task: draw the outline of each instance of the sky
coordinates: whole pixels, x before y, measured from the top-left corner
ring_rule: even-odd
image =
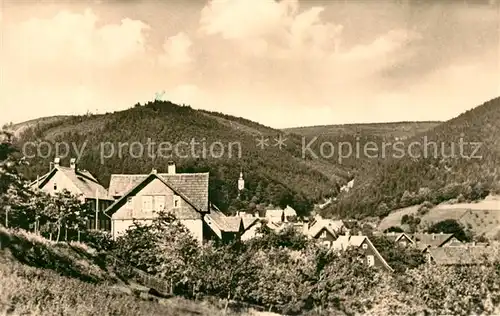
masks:
[[[247,118],[275,128],[332,124],[450,119],[488,100],[500,96],[500,20],[499,1],[489,0],[322,0],[212,0],[163,0],[69,0],[53,1],[31,0],[0,0],[0,123],[19,122],[44,116],[68,114],[103,113],[126,109],[154,99],[156,94],[164,92],[162,98],[177,103]]]

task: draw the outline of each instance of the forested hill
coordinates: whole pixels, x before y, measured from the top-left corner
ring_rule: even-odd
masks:
[[[376,159],[370,167],[363,170],[357,178],[353,189],[339,197],[339,202],[325,211],[330,214],[347,214],[358,217],[377,216],[385,216],[393,209],[421,203],[427,201],[437,203],[456,198],[463,200],[477,200],[491,192],[496,193],[499,188],[500,146],[500,98],[496,98],[462,114],[424,133],[405,140],[405,155],[394,155],[396,151],[387,154],[385,159]],[[411,147],[411,157],[408,153],[411,143],[418,144]]]
[[[62,160],[61,164],[68,164],[70,156],[77,157],[75,148],[79,151],[83,148],[83,153],[78,163],[79,167],[90,171],[107,187],[111,173],[149,173],[154,167],[160,172],[166,172],[168,160],[176,162],[178,172],[210,172],[210,199],[223,210],[232,212],[239,209],[259,210],[270,204],[284,206],[288,204],[304,215],[312,209],[313,203],[323,197],[335,195],[340,184],[345,183],[347,171],[322,159],[308,161],[301,158],[301,140],[298,135],[284,134],[286,146],[278,147],[275,140],[282,132],[250,121],[221,114],[195,110],[187,106],[180,106],[164,101],[156,101],[142,105],[138,104],[128,110],[100,115],[73,116],[53,121],[47,121],[25,128],[17,141],[20,149],[28,141],[49,141],[53,152],[47,153],[48,145],[40,146],[44,159],[39,155],[29,159],[31,165],[22,172],[32,180],[48,171],[50,161],[55,157],[55,143],[67,143],[72,153]],[[241,169],[244,173],[246,188],[241,197],[242,201],[237,200],[237,181]],[[257,146],[257,139],[260,135],[267,140],[263,149]],[[34,145],[26,146],[28,155],[35,154]],[[190,142],[194,139],[196,143],[194,152]],[[163,145],[163,152],[159,151],[161,142],[171,144]],[[175,152],[175,145],[185,142],[178,147],[179,151]],[[214,145],[212,153],[209,147],[216,142],[220,144]],[[241,144],[241,157],[239,157],[239,146],[235,143]],[[59,155],[65,156],[65,147]],[[125,143],[120,151],[119,143]],[[141,146],[144,151],[141,156]]]

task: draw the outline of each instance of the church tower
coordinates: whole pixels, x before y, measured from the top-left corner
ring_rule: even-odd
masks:
[[[240,198],[241,191],[244,189],[244,183],[243,174],[241,170],[240,172],[240,176],[238,182],[238,198]]]

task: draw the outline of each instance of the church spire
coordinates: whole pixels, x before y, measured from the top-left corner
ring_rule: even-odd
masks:
[[[238,199],[240,196],[241,192],[244,188],[244,182],[243,173],[241,169],[240,171],[240,176],[238,182]]]

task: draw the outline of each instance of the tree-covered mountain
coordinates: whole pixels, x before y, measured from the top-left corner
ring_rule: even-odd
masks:
[[[500,136],[500,97],[485,103],[427,131],[409,138],[397,146],[389,145],[384,159],[373,159],[370,164],[363,165],[356,178],[353,189],[339,197],[338,202],[325,210],[325,214],[336,214],[360,217],[387,215],[391,210],[428,201],[435,204],[455,198],[462,200],[477,200],[491,193],[495,193],[499,190]]]
[[[346,181],[347,171],[322,159],[310,161],[301,157],[301,139],[299,135],[285,133],[247,120],[216,113],[195,110],[187,106],[180,106],[164,101],[156,101],[142,105],[138,104],[128,110],[100,115],[72,116],[49,121],[45,120],[33,126],[25,127],[16,142],[19,148],[24,148],[31,164],[22,171],[31,180],[48,171],[50,162],[56,155],[55,150],[57,143],[69,145],[70,154],[66,155],[65,145],[60,145],[62,159],[61,164],[68,164],[70,157],[78,157],[77,152],[83,152],[78,162],[79,167],[90,171],[106,186],[109,182],[112,173],[149,173],[153,168],[166,173],[168,161],[174,161],[179,172],[210,172],[210,199],[222,210],[232,212],[239,209],[256,211],[270,204],[284,206],[288,204],[302,214],[308,214],[316,200],[337,194],[339,185]],[[241,170],[245,175],[245,189],[238,200],[237,182]],[[276,141],[281,133],[286,144],[280,149]],[[265,141],[263,149],[256,145],[261,136]],[[37,154],[35,148],[41,149]]]

